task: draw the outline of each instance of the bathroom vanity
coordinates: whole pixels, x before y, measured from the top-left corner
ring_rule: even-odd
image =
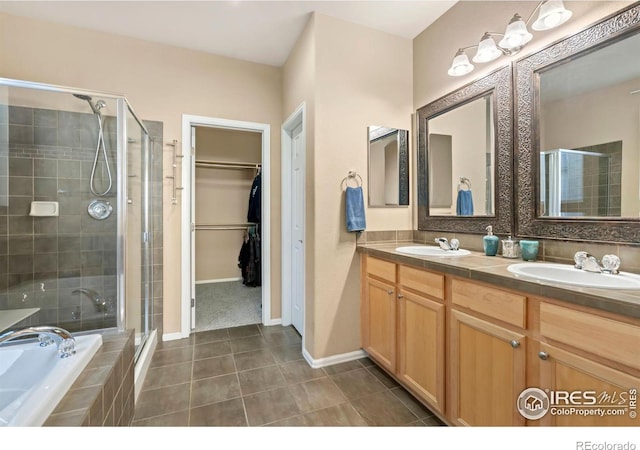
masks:
[[[635,394],[640,385],[640,290],[595,289],[532,281],[517,276],[507,270],[511,260],[471,252],[469,256],[450,258],[407,255],[395,252],[396,244],[365,244],[357,246],[361,257],[361,346],[375,362],[448,424],[466,426],[624,426],[637,426]],[[603,408],[622,410],[621,415],[587,416],[549,412],[537,420],[526,419],[517,408],[519,395],[527,388],[538,388],[547,392],[574,392],[572,399],[551,401],[550,407],[570,402],[579,408],[589,406],[592,390],[597,393],[596,403]]]

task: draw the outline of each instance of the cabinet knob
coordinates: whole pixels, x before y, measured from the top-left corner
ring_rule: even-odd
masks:
[[[511,339],[510,344],[514,349],[519,347],[520,346],[520,342],[516,340],[512,340]]]
[[[404,298],[404,295],[402,294],[398,294],[397,298],[400,299]]]
[[[393,292],[395,292],[391,289],[390,289],[387,291],[388,295],[393,295]]]
[[[538,354],[539,358],[542,360],[547,360],[549,358],[549,354],[547,352],[541,351]]]

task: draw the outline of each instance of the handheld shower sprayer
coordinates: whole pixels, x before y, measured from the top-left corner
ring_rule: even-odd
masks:
[[[105,101],[99,100],[94,103],[90,96],[82,94],[73,94],[75,97],[88,102],[94,114],[97,118],[99,127],[97,145],[93,164],[90,177],[90,189],[93,194],[99,197],[106,196],[112,188],[112,176],[105,144],[102,118],[100,110],[107,106]],[[108,179],[108,186],[104,192],[97,192],[94,186],[94,181],[96,169],[100,153],[101,150],[104,158],[104,163]]]

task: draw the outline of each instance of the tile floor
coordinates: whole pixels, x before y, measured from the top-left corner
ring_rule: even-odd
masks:
[[[432,413],[367,358],[318,369],[311,368],[301,355],[301,338],[292,327],[248,325],[239,327],[195,333],[186,339],[161,343],[157,347],[136,406],[133,426],[426,426],[443,425]]]

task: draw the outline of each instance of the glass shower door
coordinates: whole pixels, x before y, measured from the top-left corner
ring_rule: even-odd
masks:
[[[135,337],[136,359],[142,349],[150,331],[151,301],[151,280],[150,263],[151,259],[150,232],[149,195],[148,183],[149,173],[149,135],[127,107],[125,124],[126,135],[126,199],[125,203],[127,220],[126,224],[125,245],[125,293],[126,299],[125,328],[135,330]]]

